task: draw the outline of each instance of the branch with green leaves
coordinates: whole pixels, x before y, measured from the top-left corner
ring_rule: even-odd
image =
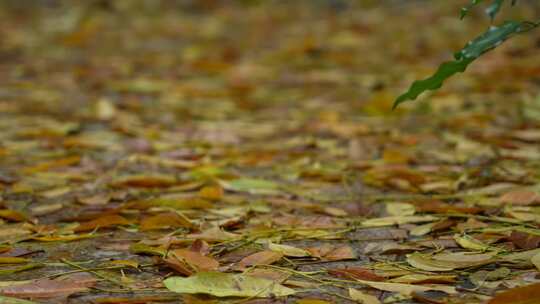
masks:
[[[513,36],[522,33],[529,31],[540,26],[540,21],[507,21],[497,26],[492,26],[485,32],[469,42],[459,51],[454,54],[454,60],[442,63],[434,74],[426,79],[415,81],[404,94],[400,95],[394,102],[393,109],[403,102],[410,100],[414,100],[421,94],[427,91],[439,89],[443,84],[445,80],[458,73],[464,72],[469,65],[484,54],[494,49]],[[504,4],[505,0],[492,0],[485,10],[486,14],[493,20],[500,11]],[[481,0],[471,0],[471,4],[461,9],[461,18],[466,17],[470,10],[485,1]],[[511,0],[511,5],[515,5],[518,0]]]

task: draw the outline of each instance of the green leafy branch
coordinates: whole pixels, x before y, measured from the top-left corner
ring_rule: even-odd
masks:
[[[484,54],[494,49],[516,34],[526,32],[540,26],[540,20],[538,21],[507,21],[498,26],[492,26],[485,32],[469,42],[459,51],[454,54],[454,60],[442,63],[434,74],[426,79],[415,81],[406,92],[398,97],[394,102],[393,109],[403,102],[410,100],[414,100],[421,94],[426,91],[439,89],[443,84],[445,80],[458,73],[464,72],[470,64]],[[493,20],[500,11],[505,1],[506,0],[493,0],[488,6],[485,11],[488,16]],[[471,0],[471,4],[461,9],[461,18],[466,17],[469,11],[475,6],[479,5],[484,0]],[[510,4],[515,5],[518,0],[512,0]]]

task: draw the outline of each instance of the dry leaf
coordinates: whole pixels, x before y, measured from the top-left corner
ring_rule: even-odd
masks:
[[[236,269],[242,270],[246,268],[251,266],[262,265],[270,265],[278,261],[283,257],[283,253],[274,251],[266,250],[268,251],[263,251],[255,253],[244,258],[236,265]]]
[[[122,225],[126,225],[130,224],[130,221],[123,217],[119,215],[106,215],[93,220],[82,223],[73,230],[76,232],[82,232],[89,231],[101,228],[105,228],[115,226]]]
[[[455,287],[440,285],[415,285],[396,283],[378,282],[358,280],[361,283],[369,286],[373,288],[385,291],[393,292],[397,292],[404,295],[409,296],[415,292],[436,291],[441,291],[450,294],[455,294],[456,292]]]
[[[199,293],[212,295],[218,297],[229,297],[233,296],[240,297],[279,297],[293,295],[295,291],[271,280],[239,274],[235,274],[215,272],[202,272],[188,278],[174,277],[167,278],[163,282],[168,289],[173,292],[180,293],[197,294]]]
[[[350,288],[349,289],[349,297],[356,301],[357,302],[363,304],[380,304],[381,302],[376,297],[362,292],[356,289]]]
[[[268,245],[268,249],[272,251],[278,252],[284,255],[284,256],[295,257],[305,257],[310,256],[310,253],[306,250],[299,248],[287,245],[271,243],[271,241]]]
[[[52,280],[48,279],[39,279],[23,284],[5,287],[0,288],[0,292],[4,295],[28,298],[42,298],[65,297],[73,293],[85,291],[90,287],[94,286],[97,280],[92,276],[86,273],[77,273],[79,274],[74,274]]]
[[[487,304],[533,304],[540,303],[540,283],[536,283],[531,285],[515,288],[501,292],[488,302]]]
[[[182,227],[187,228],[193,228],[194,226],[187,218],[183,217],[178,214],[173,212],[164,213],[149,217],[146,218],[141,221],[140,226],[141,231],[157,230],[162,229],[174,229]]]

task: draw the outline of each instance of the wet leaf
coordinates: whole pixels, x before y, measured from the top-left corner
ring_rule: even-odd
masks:
[[[271,280],[261,278],[251,277],[239,274],[233,274],[214,272],[202,272],[188,278],[174,277],[167,278],[163,283],[170,291],[178,293],[198,294],[196,293],[208,294],[219,297],[227,297],[231,296],[236,297],[271,297],[275,296],[279,297],[293,295],[295,291]]]

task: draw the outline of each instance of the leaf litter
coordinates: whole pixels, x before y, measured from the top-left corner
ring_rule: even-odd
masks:
[[[131,1],[91,1],[87,4],[60,2],[47,8],[42,3],[23,8],[1,3],[0,26],[3,79],[0,89],[0,297],[1,303],[370,303],[531,303],[539,301],[540,239],[540,97],[534,64],[539,59],[532,40],[491,54],[492,59],[477,63],[472,71],[431,96],[389,112],[397,90],[432,66],[421,58],[437,57],[449,44],[457,45],[468,36],[459,23],[430,28],[419,34],[416,28],[454,13],[460,4],[448,1],[425,4],[420,13],[413,5],[346,1],[287,2],[241,1],[225,4],[218,1]]]

